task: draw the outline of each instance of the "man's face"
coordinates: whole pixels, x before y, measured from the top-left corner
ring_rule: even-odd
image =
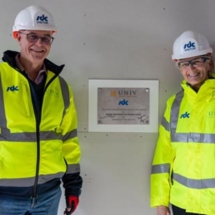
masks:
[[[41,63],[43,63],[44,59],[46,58],[50,51],[51,45],[52,40],[53,42],[52,36],[52,32],[50,31],[30,30],[23,30],[18,33],[18,41],[20,45],[20,51],[21,57],[34,64]]]
[[[196,57],[188,58],[181,60],[177,63],[182,75],[186,82],[190,84],[195,90],[198,90],[205,81],[206,80],[210,77],[209,76],[208,74],[211,68],[211,61],[209,56],[198,56]]]

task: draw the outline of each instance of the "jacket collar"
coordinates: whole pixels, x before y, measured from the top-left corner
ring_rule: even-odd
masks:
[[[15,58],[18,53],[19,55],[19,52],[8,50],[4,52],[3,55],[2,59],[3,61],[8,63],[9,65],[17,70],[19,70],[17,66]],[[44,62],[44,64],[47,70],[49,70],[53,72],[57,75],[59,75],[63,69],[65,65],[64,64],[59,66],[50,61],[51,60],[45,59]]]

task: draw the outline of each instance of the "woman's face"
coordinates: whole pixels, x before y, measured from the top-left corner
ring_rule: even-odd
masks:
[[[195,88],[196,92],[201,86],[209,77],[209,72],[211,68],[211,60],[209,56],[198,56],[196,57],[188,58],[180,60],[179,61],[178,63],[177,63],[182,75],[186,82],[190,84],[194,90]]]

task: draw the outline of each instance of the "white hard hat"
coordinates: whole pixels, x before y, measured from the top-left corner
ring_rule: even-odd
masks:
[[[188,58],[207,54],[211,54],[213,51],[209,44],[209,43],[205,36],[200,34],[193,31],[186,31],[180,35],[175,41],[173,47],[173,51],[172,60],[176,60]]]
[[[51,14],[44,8],[40,6],[33,5],[26,8],[19,12],[15,19],[14,25],[13,28],[13,35],[15,39],[17,36],[17,32],[20,30],[45,30],[50,31],[57,32],[56,26],[55,25],[54,20]]]

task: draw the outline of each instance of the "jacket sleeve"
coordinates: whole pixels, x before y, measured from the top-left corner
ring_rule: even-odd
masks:
[[[63,144],[62,149],[65,160],[67,164],[67,170],[65,174],[62,179],[63,181],[63,185],[65,189],[65,196],[69,195],[78,196],[81,194],[82,182],[82,178],[80,175],[80,162],[81,152],[78,138],[77,133],[77,115],[72,91],[70,87],[68,85],[69,91],[69,104],[62,121],[61,127],[63,138]]]
[[[159,127],[159,135],[156,146],[152,165],[151,180],[151,207],[156,207],[161,205],[165,206],[169,206],[170,193],[171,181],[171,177],[172,167],[175,155],[174,149],[173,149],[171,145],[170,126],[170,122],[171,106],[174,99],[174,97],[171,97],[167,102],[167,104],[165,112],[161,123]]]

